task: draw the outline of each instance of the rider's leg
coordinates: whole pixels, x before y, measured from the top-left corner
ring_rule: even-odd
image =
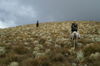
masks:
[[[70,39],[72,39],[72,30],[70,34]]]
[[[79,31],[77,31],[79,36],[79,40],[81,37]]]

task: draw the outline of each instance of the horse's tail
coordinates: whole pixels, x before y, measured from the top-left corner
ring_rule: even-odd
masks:
[[[74,39],[76,39],[76,33],[74,33]]]

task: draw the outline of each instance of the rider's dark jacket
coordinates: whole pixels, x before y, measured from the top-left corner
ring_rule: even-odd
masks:
[[[73,31],[77,31],[78,27],[77,23],[75,26],[75,23],[72,23],[71,28],[72,33]]]

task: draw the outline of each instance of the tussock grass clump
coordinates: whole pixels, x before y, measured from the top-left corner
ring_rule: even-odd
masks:
[[[5,49],[8,51],[12,49],[12,45],[5,45]]]
[[[95,60],[93,60],[93,66],[100,66],[100,56]]]
[[[62,48],[61,51],[61,53],[65,55],[66,53],[70,54],[67,48]]]
[[[10,55],[10,53],[6,55],[5,59],[2,60],[3,63],[7,65],[12,62],[14,61],[17,62],[21,61],[20,57],[19,56],[19,55],[12,53]]]
[[[23,46],[16,46],[18,47],[14,47],[13,50],[15,53],[20,54],[25,54],[29,52],[30,51],[26,50],[28,49]]]
[[[45,39],[41,38],[39,41],[40,44],[43,44],[47,41]]]
[[[81,39],[77,42],[85,44],[90,43],[93,41],[91,40],[87,38],[88,39]]]
[[[83,51],[85,56],[89,56],[91,54],[96,52],[100,52],[100,44],[98,43],[94,43],[96,44],[91,44],[88,46],[83,48]]]
[[[52,61],[57,62],[63,62],[65,60],[63,55],[59,53],[60,54],[57,54],[52,57]]]
[[[61,48],[56,47],[58,48],[53,48],[52,51],[54,50],[54,53],[60,53],[61,52]]]
[[[0,43],[0,47],[5,47],[7,45],[4,43]]]
[[[67,52],[69,55],[70,53],[67,48],[54,48],[53,51],[54,49],[54,53],[60,53],[65,56]]]
[[[38,59],[31,58],[24,60],[21,64],[21,66],[40,66],[40,61]]]
[[[100,66],[100,57],[99,55],[96,59],[92,58],[92,60],[90,57],[86,58],[85,64],[86,62],[87,64],[87,66],[89,65],[94,66]]]
[[[51,63],[50,59],[47,55],[45,56],[40,58],[41,62],[40,61],[41,66],[51,66],[50,63]]]

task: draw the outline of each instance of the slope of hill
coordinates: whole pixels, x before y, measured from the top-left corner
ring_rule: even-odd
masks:
[[[10,28],[0,29],[0,66],[73,66],[77,65],[88,66],[99,66],[100,64],[100,45],[99,46],[100,42],[100,22],[90,21],[78,21],[78,28],[81,35],[81,39],[78,42],[78,48],[76,49],[75,50],[72,46],[72,40],[68,37],[70,37],[70,33],[72,21],[67,21],[63,22],[54,22],[40,23],[40,24],[39,28],[36,28],[35,24],[19,26],[14,27]]]

